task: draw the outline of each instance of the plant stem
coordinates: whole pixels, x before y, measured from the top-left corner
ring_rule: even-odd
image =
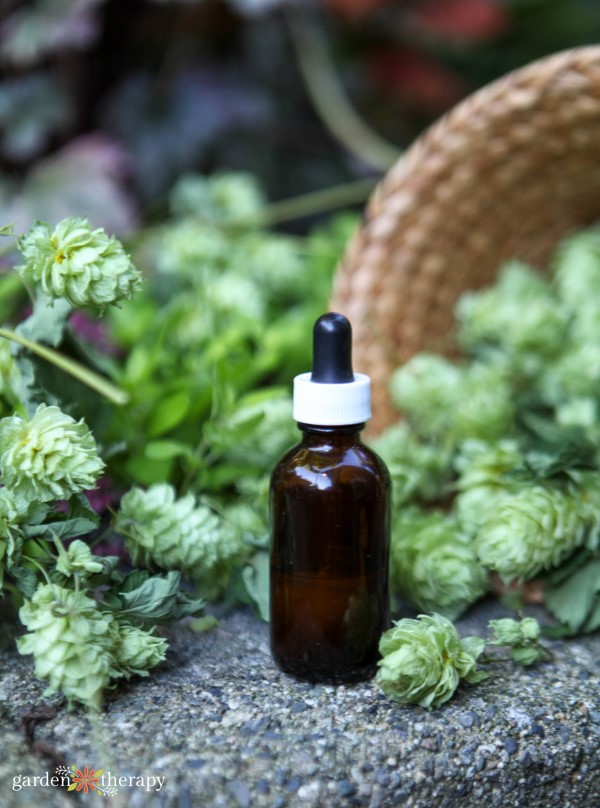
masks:
[[[69,374],[100,394],[116,405],[125,405],[129,400],[129,394],[119,388],[100,375],[49,347],[30,340],[6,328],[0,328],[0,337],[16,342],[47,361]]]
[[[382,138],[375,132],[360,118],[351,104],[339,79],[320,26],[306,15],[288,12],[287,19],[300,68],[312,101],[323,122],[343,145],[369,165],[382,171],[386,171],[401,157],[401,151]]]
[[[259,215],[258,223],[262,226],[268,227],[288,221],[337,209],[365,201],[375,187],[377,179],[369,178],[350,182],[311,192],[267,205]]]

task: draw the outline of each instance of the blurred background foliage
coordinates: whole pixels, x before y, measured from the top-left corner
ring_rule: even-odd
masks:
[[[180,175],[191,170],[208,173],[225,168],[257,174],[270,199],[282,199],[378,174],[425,126],[467,94],[513,68],[559,49],[599,41],[600,5],[594,0],[339,0],[292,2],[257,0],[3,0],[0,30],[0,207],[2,221],[15,220],[20,231],[35,217],[55,221],[66,215],[87,213],[91,221],[121,235],[165,214],[169,190]]]
[[[115,505],[127,487],[165,481],[205,498],[239,527],[247,544],[249,561],[238,597],[249,597],[266,614],[266,497],[269,469],[298,433],[290,417],[290,380],[310,365],[312,323],[327,308],[333,272],[372,185],[427,125],[476,88],[540,56],[600,39],[600,4],[595,0],[343,0],[308,1],[249,0],[3,0],[0,31],[0,225],[15,221],[15,233],[25,233],[36,218],[54,224],[66,216],[87,216],[91,224],[122,237],[147,281],[138,296],[102,319],[76,311],[67,324],[36,318],[29,337],[51,344],[106,376],[129,393],[130,405],[116,410],[75,380],[32,357],[32,377],[48,402],[89,423],[107,461],[107,475],[92,495],[100,513]],[[29,313],[27,297],[17,276],[6,274],[0,285],[0,321],[14,325]],[[6,270],[18,260],[10,244],[0,260]],[[0,415],[9,414],[15,401],[4,390]],[[5,349],[3,385],[9,385],[10,354]]]

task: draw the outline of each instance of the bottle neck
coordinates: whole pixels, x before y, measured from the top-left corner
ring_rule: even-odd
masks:
[[[298,426],[302,433],[302,443],[306,444],[325,441],[329,443],[344,444],[346,443],[351,444],[358,440],[361,432],[365,427],[365,423],[346,425],[327,426],[307,424],[298,422]]]

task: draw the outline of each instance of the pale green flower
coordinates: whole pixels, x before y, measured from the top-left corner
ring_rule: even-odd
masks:
[[[69,576],[76,574],[85,577],[102,572],[103,566],[101,559],[93,555],[88,545],[83,540],[75,539],[69,546],[67,552],[61,552],[56,561],[56,569],[64,575]]]
[[[422,353],[415,356],[393,374],[390,383],[391,395],[396,406],[407,415],[420,433],[428,437],[445,432],[454,409],[454,403],[460,393],[460,388],[464,380],[464,373],[463,369],[443,358],[432,354]]]
[[[21,383],[21,375],[16,361],[11,352],[11,344],[7,339],[0,338],[0,395],[10,402],[14,402],[19,401],[19,394]]]
[[[543,571],[557,566],[576,549],[586,543],[595,546],[598,540],[598,518],[596,507],[588,501],[588,496],[583,488],[560,489],[549,486],[531,485],[508,495],[484,521],[476,538],[478,555],[483,565],[498,572],[503,581],[508,584],[514,580],[529,580]]]
[[[370,443],[372,447],[384,460],[389,470],[392,481],[393,502],[396,508],[410,502],[417,500],[428,502],[440,499],[444,492],[445,485],[450,475],[449,462],[449,454],[438,446],[419,441],[407,423],[401,422],[389,428]]]
[[[5,572],[9,570],[12,565],[19,562],[23,540],[20,522],[20,515],[11,493],[5,488],[0,488],[0,591],[2,587]]]
[[[262,288],[268,289],[269,298],[286,300],[301,298],[305,295],[308,280],[306,275],[307,265],[303,260],[298,247],[291,238],[271,233],[254,232],[250,234],[239,243],[244,256],[240,258],[240,268]]]
[[[412,703],[427,708],[436,708],[452,697],[462,679],[471,683],[479,682],[488,675],[477,669],[477,659],[484,650],[485,641],[477,637],[460,638],[452,623],[441,615],[434,614],[430,616],[420,615],[418,619],[404,619],[396,622],[394,627],[382,635],[379,648],[383,658],[379,663],[380,668],[377,675],[377,682],[386,694],[400,703]]]
[[[475,440],[470,440],[463,443],[454,463],[459,475],[456,485],[458,492],[454,502],[454,512],[463,530],[470,536],[475,535],[489,514],[494,513],[501,501],[518,488],[519,484],[517,480],[509,477],[506,473],[523,464],[523,456],[514,440],[501,440],[493,444]]]
[[[513,396],[505,369],[499,365],[487,366],[479,362],[467,367],[455,365],[444,358],[423,353],[417,355],[393,374],[390,387],[394,403],[407,414],[411,422],[423,437],[440,439],[444,445],[451,446],[470,438],[493,440],[505,434],[510,429],[514,415]]]
[[[278,388],[266,388],[248,393],[206,426],[205,436],[214,450],[219,452],[223,459],[234,465],[243,466],[250,466],[269,472],[282,453],[298,442],[299,436],[298,428],[292,418],[292,401],[288,392]]]
[[[217,227],[189,218],[172,224],[165,229],[157,251],[156,264],[160,272],[183,278],[198,285],[205,283],[208,278],[221,272],[227,268],[230,262],[231,244],[226,235]]]
[[[487,365],[480,363],[474,363],[465,371],[462,385],[457,389],[455,399],[451,404],[451,419],[449,427],[449,435],[453,443],[457,444],[468,439],[478,439],[486,441],[493,441],[504,436],[509,432],[513,422],[514,414],[513,392],[509,384],[505,369],[498,365]]]
[[[578,317],[582,307],[587,308],[590,304],[600,311],[600,230],[589,230],[570,237],[562,242],[557,251],[551,264],[557,294],[564,306]]]
[[[112,676],[122,676],[128,679],[135,675],[148,676],[148,671],[164,660],[168,646],[167,641],[163,638],[154,636],[153,630],[149,631],[127,624],[120,624],[115,620],[111,626],[113,665]]]
[[[64,298],[75,307],[104,307],[132,297],[141,282],[141,276],[117,239],[108,236],[102,228],[92,230],[86,218],[73,217],[61,220],[52,232],[48,224],[37,221],[27,234],[19,239],[19,248],[26,262],[15,269],[25,278],[40,283],[43,291],[51,299]]]
[[[512,659],[519,664],[527,666],[547,657],[547,650],[539,644],[540,634],[540,626],[534,618],[525,618],[519,621],[508,618],[490,620],[489,625],[493,632],[494,638],[489,644],[501,646],[510,646]]]
[[[197,174],[187,174],[178,181],[171,194],[171,206],[175,215],[194,213],[202,218],[218,222],[252,221],[257,218],[266,201],[259,183],[253,174],[241,172],[229,172],[208,177]]]
[[[16,641],[20,654],[33,654],[35,663],[35,673],[37,677],[49,681],[44,695],[62,692],[70,702],[76,701],[95,709],[99,707],[104,689],[109,683],[112,665],[112,644],[111,625],[113,617],[98,610],[96,602],[82,593],[65,589],[55,585],[39,585],[30,601],[26,601],[19,611],[19,617],[30,632]]]
[[[473,353],[480,354],[487,349],[501,351],[509,360],[510,366],[528,375],[537,374],[545,365],[548,359],[560,354],[565,344],[567,318],[543,278],[524,264],[514,261],[504,266],[495,285],[478,292],[468,292],[461,296],[456,308],[459,341]]]
[[[437,512],[423,513],[409,511],[393,522],[391,550],[391,578],[392,588],[408,600],[415,609],[438,612],[450,619],[455,619],[469,606],[485,594],[487,587],[487,574],[479,562],[473,545],[456,523]]]
[[[573,398],[595,397],[600,399],[600,352],[597,341],[577,343],[568,347],[564,354],[557,360],[539,380],[537,386],[544,400],[551,404],[559,406]],[[597,326],[600,330],[600,318]]]
[[[133,487],[122,499],[115,525],[116,530],[122,534],[127,548],[135,565],[166,570],[178,570],[202,586],[205,597],[215,596],[228,581],[233,567],[241,560],[244,550],[244,543],[239,531],[227,524],[207,506],[196,503],[194,496],[189,494],[177,500],[173,486],[165,483],[158,483],[145,490]]]
[[[0,420],[0,459],[3,481],[15,496],[24,501],[47,501],[55,499],[68,499],[72,494],[92,488],[105,465],[97,454],[97,448],[93,437],[83,420],[78,422],[55,406],[40,404],[30,421],[16,415]]]

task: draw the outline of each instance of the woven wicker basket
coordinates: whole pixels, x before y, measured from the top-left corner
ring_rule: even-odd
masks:
[[[399,417],[390,400],[387,387],[391,371],[421,349],[450,354],[454,303],[464,290],[489,284],[503,261],[514,256],[542,267],[557,240],[569,232],[600,218],[600,47],[593,46],[566,51],[536,62],[497,81],[464,100],[428,130],[411,147],[377,187],[367,206],[364,224],[351,241],[337,271],[331,308],[346,314],[353,321],[355,367],[373,376],[374,419],[370,428],[376,432]]]

